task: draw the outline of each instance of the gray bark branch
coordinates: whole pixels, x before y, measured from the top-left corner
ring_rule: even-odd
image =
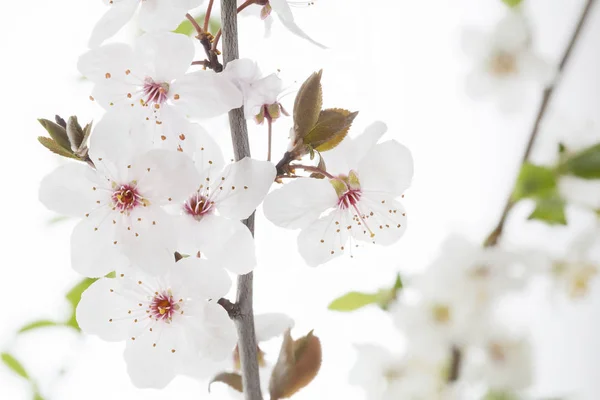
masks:
[[[257,352],[258,347],[255,332],[253,305],[253,275],[251,271],[249,274],[239,276],[237,283],[236,312],[234,319],[238,335],[238,342],[241,364],[241,369],[245,400],[262,400]],[[221,6],[223,62],[225,66],[231,61],[239,58],[237,22],[237,0],[221,0]],[[233,148],[236,161],[250,156],[250,150],[247,126],[242,107],[229,111],[229,118]],[[254,235],[254,212],[247,220],[243,222]]]

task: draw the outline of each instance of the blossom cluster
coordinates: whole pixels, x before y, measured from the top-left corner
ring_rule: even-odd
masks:
[[[373,124],[362,137],[342,140],[352,120],[323,141],[333,148],[326,167],[312,167],[318,175],[301,177],[287,172],[307,167],[288,163],[284,174],[273,163],[248,157],[228,163],[213,137],[226,132],[209,132],[198,123],[207,118],[219,117],[243,105],[246,119],[270,123],[286,112],[278,100],[284,85],[276,74],[263,76],[254,60],[245,59],[229,62],[222,72],[202,62],[194,63],[196,52],[193,38],[170,31],[202,0],[106,1],[109,10],[98,22],[89,41],[90,49],[79,58],[78,69],[94,85],[90,98],[105,110],[103,117],[95,123],[88,144],[79,140],[84,163],[73,161],[60,166],[42,180],[39,196],[43,204],[53,211],[78,219],[71,236],[71,261],[73,269],[84,276],[97,279],[82,295],[77,310],[77,321],[82,330],[108,341],[126,341],[125,357],[132,382],[139,387],[163,388],[178,374],[196,375],[204,362],[221,363],[233,354],[237,340],[233,323],[219,300],[227,295],[232,285],[231,274],[248,274],[257,264],[253,234],[241,221],[247,219],[263,201],[267,218],[284,228],[302,229],[298,241],[299,252],[310,266],[322,264],[352,248],[355,240],[388,246],[399,239],[406,228],[406,213],[397,199],[409,187],[412,176],[412,159],[409,150],[393,140],[377,143],[387,128],[381,123]],[[268,20],[272,9],[293,33],[314,42],[294,22],[288,3],[282,0],[243,3],[262,7],[262,17]],[[131,44],[104,43],[135,15],[144,33]],[[268,195],[273,182],[294,179]],[[323,118],[340,118],[340,113],[323,110]],[[305,153],[297,153],[293,161],[300,161]]]

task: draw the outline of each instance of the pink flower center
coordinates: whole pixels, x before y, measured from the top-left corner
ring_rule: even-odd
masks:
[[[198,193],[195,193],[185,202],[183,207],[186,214],[190,215],[198,220],[203,216],[211,212],[213,204],[208,198]]]
[[[161,293],[156,293],[150,305],[150,312],[152,316],[155,320],[160,321],[170,322],[173,316],[180,308],[179,304],[173,297],[170,291],[164,291]]]
[[[363,192],[359,189],[349,189],[343,194],[339,198],[338,203],[338,207],[343,210],[345,210],[351,207],[356,207],[356,204],[359,202]]]
[[[150,104],[160,104],[164,103],[168,99],[167,95],[169,90],[169,84],[164,82],[160,83],[156,82],[150,77],[146,77],[144,81],[143,90],[144,94],[146,97],[145,103]]]
[[[142,203],[142,197],[137,191],[135,187],[134,187],[127,184],[119,186],[113,193],[112,196],[112,200],[118,210],[123,211],[129,211]]]

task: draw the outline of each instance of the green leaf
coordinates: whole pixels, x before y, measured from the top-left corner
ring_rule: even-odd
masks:
[[[328,309],[334,311],[347,312],[354,311],[361,308],[371,304],[376,304],[379,302],[380,296],[379,294],[372,294],[357,292],[350,292],[336,299],[329,304]]]
[[[25,379],[30,380],[29,376],[25,369],[20,362],[9,353],[0,353],[0,357],[3,363],[8,367],[14,372]]]
[[[534,165],[526,162],[522,167],[517,180],[512,196],[513,201],[517,201],[525,198],[540,197],[548,196],[548,194],[554,192],[556,188],[556,176],[554,171],[550,168]]]
[[[46,327],[59,326],[63,324],[48,320],[40,320],[28,324],[22,327],[18,332],[18,333],[22,333],[33,330]]]
[[[70,151],[71,148],[66,129],[54,122],[46,119],[37,119],[40,123],[48,133],[53,140],[62,148]]]
[[[322,88],[321,84],[322,70],[312,74],[302,85],[299,90],[295,100],[293,112],[294,128],[294,139],[304,138],[316,125],[320,115],[322,106]]]
[[[70,303],[75,310],[81,298],[82,293],[92,284],[98,279],[96,278],[85,278],[79,282],[66,294],[66,298]]]
[[[522,2],[524,0],[502,0],[507,6],[511,7],[515,7],[519,6]]]
[[[54,153],[64,157],[70,158],[78,160],[80,159],[69,150],[65,149],[58,145],[53,139],[41,136],[37,139],[42,145]]]
[[[559,173],[573,175],[585,179],[600,179],[600,143],[597,144],[565,158],[558,168]]]
[[[536,207],[532,213],[528,217],[529,220],[537,220],[545,222],[551,225],[566,225],[567,223],[565,212],[565,201],[555,195],[544,198],[536,199]]]
[[[352,112],[342,109],[327,109],[320,112],[316,125],[310,131],[304,138],[304,144],[309,145],[316,150],[321,152],[330,150],[334,148],[344,139],[348,132],[354,119],[359,112]]]
[[[33,400],[46,400],[40,395],[41,394],[37,392],[35,393],[34,394]]]
[[[191,22],[187,18],[173,31],[176,33],[183,34],[187,36],[191,36],[191,35],[196,33],[195,29]],[[212,17],[209,21],[209,28],[210,32],[215,34],[221,27],[220,21]],[[204,13],[194,18],[198,23],[198,24],[202,26],[205,18],[205,14]]]
[[[243,388],[242,377],[238,373],[222,372],[217,375],[210,381],[208,389],[210,394],[210,388],[213,383],[218,382],[224,383],[233,389],[241,393],[243,392]]]

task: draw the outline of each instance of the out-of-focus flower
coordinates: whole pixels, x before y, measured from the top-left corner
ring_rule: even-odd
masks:
[[[556,74],[556,69],[533,50],[531,34],[527,19],[520,10],[509,10],[504,18],[499,21],[492,33],[486,33],[473,29],[464,32],[462,37],[463,47],[466,54],[475,60],[475,66],[467,78],[467,92],[474,98],[493,97],[500,108],[504,111],[512,111],[519,108],[523,95],[523,90],[528,82],[534,82],[542,86],[547,86],[552,82]]]

